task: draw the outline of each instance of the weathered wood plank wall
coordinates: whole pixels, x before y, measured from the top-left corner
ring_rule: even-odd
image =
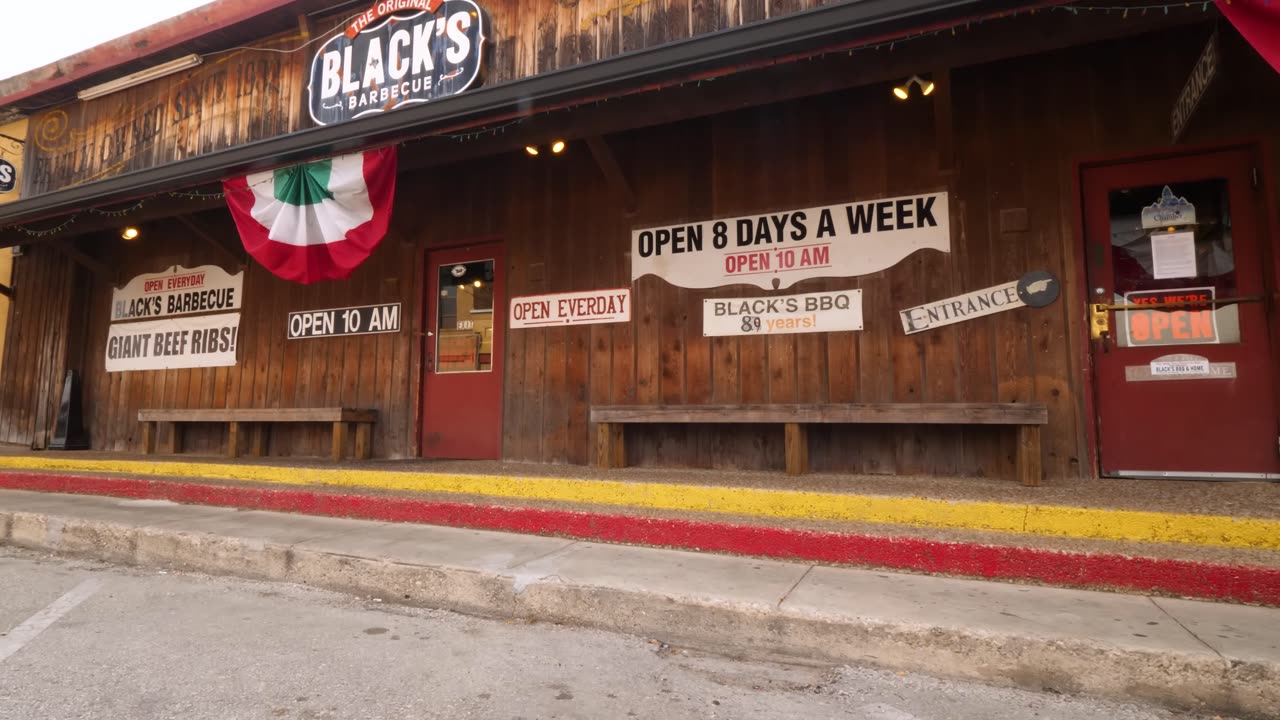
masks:
[[[198,67],[96,99],[65,104],[34,115],[22,190],[25,197],[184,159],[301,129],[313,124],[305,109],[307,79],[316,45],[285,53],[303,44],[301,32],[280,34],[251,44],[252,48],[211,55]],[[756,0],[753,12],[731,12],[738,0],[696,0],[697,12],[688,0],[492,0],[482,3],[492,22],[484,84],[498,84],[796,11],[822,3],[818,0]],[[325,40],[343,31],[352,15],[349,10],[314,22],[314,36]]]
[[[388,237],[371,260],[360,267],[348,281],[306,286],[283,282],[252,261],[246,264],[238,362],[234,367],[179,369],[106,373],[103,360],[110,314],[111,284],[95,282],[90,303],[85,370],[86,412],[94,449],[138,451],[141,434],[135,417],[140,408],[311,407],[340,405],[379,408],[383,419],[375,426],[374,447],[380,456],[403,455],[410,446],[413,412],[407,396],[410,348],[416,329],[406,318],[400,333],[286,341],[287,312],[403,301],[417,256],[414,248]],[[236,273],[223,254],[191,235],[180,223],[170,221],[147,224],[140,239],[130,244],[111,236],[98,236],[92,241],[109,244],[120,282],[141,273],[161,271],[176,263],[189,267],[211,263]],[[328,451],[326,428],[283,424],[273,429],[271,452],[277,455],[322,455]],[[193,426],[183,439],[190,452],[217,453],[225,450],[225,427]],[[208,234],[238,244],[231,218],[222,211],[199,214],[191,218]]]
[[[253,141],[288,133],[298,128],[298,109],[305,106],[297,81],[309,59],[304,52],[286,53],[240,49],[207,57],[196,68],[87,101],[71,102],[36,114],[31,118],[22,188],[24,197],[177,161]],[[300,36],[291,32],[253,43],[254,47],[276,50],[298,45]]]
[[[51,247],[32,246],[20,257],[14,258],[13,283],[15,297],[9,304],[9,321],[4,349],[3,381],[0,385],[0,442],[43,448],[52,436],[65,372],[68,336],[77,274],[75,266]]]
[[[940,169],[930,101],[893,102],[884,86],[865,88],[609,136],[609,141],[637,196],[638,212],[628,218],[583,145],[574,143],[562,157],[506,155],[401,176],[391,234],[349,281],[306,287],[288,285],[250,263],[247,273],[240,364],[231,369],[105,374],[101,362],[109,287],[95,284],[86,366],[86,393],[95,448],[135,451],[137,407],[369,405],[382,410],[374,454],[393,457],[413,454],[423,250],[427,247],[501,238],[507,246],[508,296],[630,286],[630,228],[946,189],[952,193],[953,252],[920,251],[886,271],[858,278],[804,281],[786,292],[862,288],[866,331],[748,338],[702,337],[701,299],[760,294],[760,289],[682,290],[650,276],[635,282],[632,323],[508,331],[502,451],[509,460],[586,463],[591,449],[587,412],[591,404],[912,401],[1035,401],[1049,406],[1050,423],[1043,436],[1044,470],[1051,479],[1090,474],[1082,408],[1081,295],[1076,268],[1074,175],[1077,161],[1164,145],[1168,109],[1182,81],[1158,68],[1190,66],[1199,50],[1199,28],[1188,29],[953,71],[955,170]],[[866,472],[1012,475],[1013,441],[993,428],[827,427],[812,432],[812,468]],[[637,464],[739,468],[781,468],[783,447],[780,427],[657,427],[629,430],[628,459]],[[1044,310],[1021,309],[911,336],[902,334],[898,309],[1011,280],[1035,268],[1051,271],[1066,282],[1062,299]],[[400,334],[289,342],[284,340],[287,311],[403,301],[407,326]],[[153,224],[136,247],[105,237],[122,281],[133,274],[221,260],[173,224]],[[32,421],[22,365],[41,353],[11,350],[4,367],[0,436],[23,443]],[[1192,142],[1274,134],[1264,117],[1207,110],[1194,126]],[[28,308],[57,302],[66,262],[44,252],[28,254],[18,266],[19,287],[43,288],[41,277],[56,276]],[[280,429],[273,453],[321,455],[326,447],[322,428]],[[209,233],[234,242],[234,228],[222,212],[197,216]],[[1026,208],[1027,229],[1001,230],[1001,210]],[[211,429],[192,435],[193,450],[217,451],[223,440]],[[36,332],[10,348],[56,344]],[[1258,75],[1265,88],[1280,85],[1274,77]]]

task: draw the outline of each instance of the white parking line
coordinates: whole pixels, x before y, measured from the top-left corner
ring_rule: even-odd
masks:
[[[5,637],[0,637],[0,663],[13,655],[55,622],[99,590],[103,583],[101,579],[93,578],[84,581],[43,609],[7,633]]]

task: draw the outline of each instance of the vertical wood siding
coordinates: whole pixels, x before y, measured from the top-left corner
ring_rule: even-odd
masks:
[[[110,287],[94,284],[85,367],[90,429],[96,449],[137,450],[139,407],[279,407],[345,404],[379,408],[374,455],[399,458],[415,453],[423,253],[427,247],[500,239],[507,246],[508,296],[632,286],[635,306],[631,323],[507,331],[502,438],[506,460],[587,463],[591,446],[588,413],[591,404],[992,401],[1045,403],[1051,420],[1043,435],[1044,470],[1051,479],[1088,475],[1084,407],[1074,174],[1079,160],[1164,145],[1170,107],[1182,80],[1157,68],[1190,66],[1199,50],[1196,31],[1127,40],[953,71],[955,169],[940,170],[931,102],[892,102],[885,87],[864,88],[614,135],[608,139],[637,196],[638,212],[626,217],[585,146],[574,142],[563,156],[510,154],[406,174],[399,179],[392,231],[351,280],[307,287],[285,284],[251,262],[247,269],[239,364],[233,368],[107,374],[101,370]],[[857,278],[806,280],[785,293],[860,288],[864,299],[865,331],[764,337],[703,337],[701,300],[763,293],[759,288],[681,289],[652,276],[630,281],[630,228],[942,190],[951,192],[953,252],[920,251],[887,270]],[[997,429],[890,426],[815,428],[810,461],[816,471],[1012,475],[1013,438]],[[19,299],[0,392],[0,440],[29,443],[42,401],[47,407],[61,339],[42,330],[64,313],[69,270],[59,256],[37,249],[18,264]],[[773,427],[654,426],[629,429],[628,459],[635,464],[735,468],[782,468],[782,431]],[[910,336],[903,335],[897,310],[1012,280],[1031,270],[1048,270],[1064,280],[1063,297],[1046,309],[1024,308]],[[404,302],[405,327],[399,334],[286,342],[286,312],[393,301]],[[190,266],[222,259],[174,223],[155,223],[136,246],[108,237],[94,239],[118,267],[119,280],[179,263]],[[1218,113],[1202,107],[1192,141],[1274,132],[1260,113]],[[322,455],[326,438],[321,428],[291,427],[276,430],[273,454]],[[634,8],[623,20],[652,11],[686,17],[704,4],[674,1]],[[220,211],[196,216],[207,232],[235,244],[230,218]],[[1000,210],[1026,208],[1030,225],[1025,231],[1001,232]],[[222,435],[211,428],[191,433],[191,451],[220,451]],[[593,20],[594,33],[566,53],[583,55],[613,36]],[[759,0],[740,0],[737,16],[758,12]],[[1280,80],[1258,74],[1273,98]],[[623,42],[634,33],[625,22],[616,28]]]

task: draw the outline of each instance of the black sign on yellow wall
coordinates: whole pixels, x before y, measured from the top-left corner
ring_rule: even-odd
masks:
[[[17,170],[15,166],[7,160],[0,158],[0,193],[8,193],[16,188]]]

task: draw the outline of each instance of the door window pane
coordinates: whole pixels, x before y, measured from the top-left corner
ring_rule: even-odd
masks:
[[[492,357],[494,302],[493,292],[494,260],[484,260],[438,266],[437,273],[439,293],[436,328],[435,373],[486,372],[492,369]]]
[[[1212,306],[1203,300],[1237,297],[1228,184],[1224,177],[1200,181],[1114,190],[1109,195],[1112,264],[1114,281],[1113,300],[1114,304],[1183,303],[1179,308],[1116,312],[1118,330],[1114,335],[1119,346],[1239,343],[1240,337],[1237,305]]]

